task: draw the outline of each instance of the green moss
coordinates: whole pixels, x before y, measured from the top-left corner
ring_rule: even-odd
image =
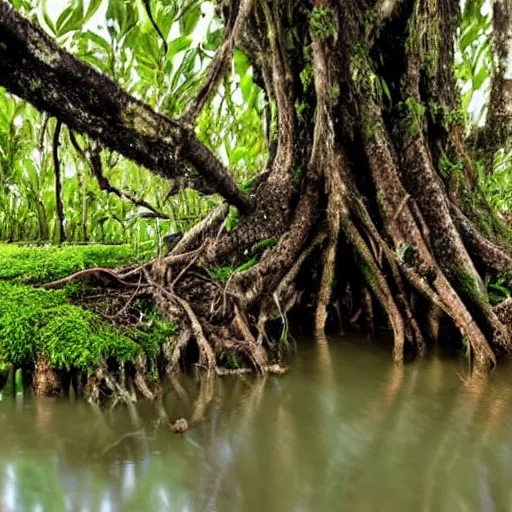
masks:
[[[336,21],[334,12],[328,7],[315,6],[311,12],[310,21],[310,29],[313,40],[324,40],[335,35],[336,31]]]
[[[230,206],[229,212],[226,218],[225,224],[226,228],[228,231],[232,231],[236,228],[238,221],[239,213],[237,208],[233,206]]]
[[[448,127],[449,126],[460,124],[464,124],[466,120],[466,116],[462,108],[457,109],[452,109],[454,110],[445,109],[444,116],[444,120]]]
[[[427,76],[432,77],[436,75],[437,69],[437,54],[433,51],[427,51],[423,54],[422,63],[422,69],[426,71]]]
[[[405,43],[405,49],[408,55],[409,54],[416,48],[416,42],[415,38],[410,35],[409,35],[406,40]]]
[[[485,291],[481,289],[477,281],[473,275],[465,269],[457,269],[455,272],[455,279],[457,280],[459,287],[459,291],[469,298],[477,302],[487,302],[487,297]]]
[[[307,63],[299,75],[305,92],[312,88],[314,81],[313,67],[312,67],[311,63]]]
[[[123,245],[115,246],[76,246],[54,247],[23,247],[16,245],[0,244],[0,279],[15,279],[27,283],[42,283],[62,278],[80,270],[95,267],[103,267],[112,268],[135,260],[135,254],[131,247]]]
[[[331,103],[334,105],[338,103],[340,96],[341,92],[339,84],[333,84],[330,91],[331,95]]]
[[[37,289],[20,283],[0,282],[0,360],[17,365],[33,363],[37,354],[46,354],[54,368],[72,368],[88,369],[96,366],[103,358],[114,357],[122,362],[134,358],[140,351],[139,345],[119,331],[109,326],[93,313],[68,303],[65,290],[52,291]]]
[[[377,134],[375,126],[366,120],[365,119],[363,128],[365,137],[370,141],[375,139]]]
[[[398,108],[402,111],[406,118],[408,123],[408,130],[411,135],[418,133],[423,127],[425,123],[425,113],[426,109],[425,106],[418,102],[414,98],[410,97],[403,101],[398,104]]]
[[[366,283],[371,287],[374,285],[374,279],[373,274],[370,268],[365,262],[361,261],[359,263],[359,268]]]
[[[57,279],[79,270],[95,266],[114,267],[133,258],[133,252],[126,246],[103,247],[25,248],[0,244],[0,375],[3,367],[33,364],[38,354],[46,354],[54,368],[59,369],[75,368],[90,371],[105,359],[114,358],[119,362],[132,360],[143,351],[150,357],[157,354],[161,343],[167,340],[176,331],[173,326],[164,321],[151,303],[138,303],[137,307],[144,312],[144,323],[137,328],[118,329],[108,324],[96,314],[70,303],[70,297],[77,288],[87,286],[76,282],[60,290],[47,290],[30,286],[26,282],[38,283]]]

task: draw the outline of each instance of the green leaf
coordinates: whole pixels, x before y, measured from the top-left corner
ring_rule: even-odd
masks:
[[[502,293],[504,297],[509,298],[511,295],[510,291],[505,287],[497,283],[493,283],[495,284],[490,284],[490,286],[489,287],[493,289]]]
[[[245,53],[238,49],[235,49],[233,53],[233,59],[235,72],[241,77],[244,77],[250,67],[250,63]]]
[[[143,35],[153,30],[153,26],[147,12],[142,0],[137,0],[135,2],[139,20],[138,28]]]
[[[96,13],[101,5],[103,1],[104,0],[90,0],[90,2],[84,17],[83,21],[83,25],[85,25]]]
[[[489,75],[489,71],[484,67],[482,67],[478,73],[472,77],[472,87],[473,91],[479,90]]]
[[[174,56],[183,51],[187,50],[190,46],[192,42],[192,38],[188,36],[180,36],[172,41],[168,46],[168,58],[174,57]]]
[[[179,23],[181,34],[187,36],[191,34],[196,27],[199,20],[201,16],[201,8],[199,4],[198,6],[188,10],[187,12],[183,14],[179,21]]]
[[[381,83],[382,89],[386,97],[390,103],[392,103],[392,99],[390,91],[387,84],[385,80],[381,78]]]
[[[242,92],[243,98],[246,103],[248,103],[254,89],[254,86],[252,78],[250,75],[247,74],[241,79],[240,84],[240,88]]]
[[[56,34],[55,26],[48,12],[47,7],[47,0],[39,0],[38,3],[37,16],[38,22],[42,28],[54,35]]]
[[[210,51],[214,51],[218,49],[222,41],[223,31],[221,28],[207,34],[207,41],[203,45],[203,49]]]
[[[112,51],[112,49],[109,43],[103,38],[97,34],[89,30],[85,33],[85,34],[87,38],[91,41],[97,46],[103,49],[108,56]]]
[[[56,24],[56,34],[59,38],[71,31],[79,30],[82,28],[84,15],[83,0],[75,0],[59,17]]]

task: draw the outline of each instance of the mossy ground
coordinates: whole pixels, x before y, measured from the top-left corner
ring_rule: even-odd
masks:
[[[112,268],[127,263],[135,261],[135,253],[129,245],[102,246],[98,245],[84,246],[40,247],[26,247],[0,243],[0,280],[13,280],[32,284],[45,283],[65,277],[75,272],[89,268],[98,267]]]
[[[120,362],[133,360],[142,351],[151,358],[157,354],[159,347],[174,331],[173,326],[163,322],[150,304],[139,304],[146,320],[137,327],[113,327],[97,314],[73,303],[77,289],[84,287],[75,282],[60,290],[45,290],[34,285],[56,280],[83,269],[95,267],[114,267],[134,261],[135,257],[133,250],[128,246],[83,246],[25,248],[12,245],[0,244],[0,375],[13,367],[33,365],[38,355],[46,355],[54,369],[76,369],[90,371],[109,358],[114,358]]]

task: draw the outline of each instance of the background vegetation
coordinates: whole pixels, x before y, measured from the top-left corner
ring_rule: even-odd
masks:
[[[169,43],[164,44],[152,25],[142,1],[102,0],[59,2],[16,0],[13,6],[35,20],[66,49],[108,75],[130,92],[164,114],[178,118],[196,93],[205,69],[221,40],[222,24],[214,12],[213,3],[187,0],[151,1],[152,15],[160,30]],[[218,198],[202,196],[182,183],[166,182],[118,155],[103,150],[102,160],[105,177],[119,190],[151,205],[154,211],[101,189],[88,164],[70,142],[68,130],[63,129],[60,139],[59,157],[63,179],[62,196],[68,242],[131,243],[135,246],[158,239],[169,230],[186,230],[218,202]],[[0,239],[11,241],[41,241],[60,242],[56,204],[53,146],[56,121],[41,114],[32,107],[0,89]],[[236,50],[235,64],[210,106],[200,115],[197,135],[236,171],[239,183],[248,186],[255,173],[264,167],[266,150],[264,113],[263,95],[252,79],[251,70],[243,53]],[[88,142],[80,137],[77,142],[84,149],[88,147]]]
[[[130,92],[164,114],[179,118],[196,93],[207,65],[221,41],[222,23],[213,3],[194,0],[151,0],[151,14],[166,42],[158,34],[141,0],[71,0],[66,2],[42,0],[12,0],[13,5],[38,23],[66,49],[108,75]],[[104,150],[102,156],[104,173],[110,184],[137,201],[145,201],[154,207],[154,211],[101,189],[88,164],[70,142],[69,134],[65,128],[60,137],[59,157],[63,176],[62,198],[68,242],[132,243],[138,251],[150,248],[168,231],[186,230],[219,201],[216,196],[203,196],[181,183],[168,183],[120,156]],[[0,241],[60,242],[56,204],[53,146],[56,122],[0,89]],[[234,67],[227,75],[219,92],[199,119],[198,134],[237,174],[238,181],[247,187],[264,166],[267,152],[265,132],[275,127],[274,106],[266,104],[259,88],[253,81],[252,71],[242,51],[235,50]],[[459,34],[457,74],[463,94],[463,109],[466,115],[468,134],[484,122],[492,68],[491,13],[489,2],[482,0],[465,1]],[[510,155],[501,154],[496,161],[494,173],[481,176],[482,187],[494,206],[506,216],[512,207],[512,177]],[[78,141],[82,148],[89,146],[81,137]]]
[[[222,23],[213,3],[194,0],[151,0],[151,14],[166,43],[155,29],[142,1],[110,0],[76,0],[53,2],[46,0],[11,0],[15,7],[35,20],[66,49],[108,75],[130,92],[164,114],[179,118],[196,93],[207,65],[221,41]],[[68,242],[132,243],[138,250],[153,246],[167,231],[186,230],[218,202],[217,196],[203,196],[181,183],[169,183],[120,156],[104,150],[102,159],[105,176],[113,186],[138,201],[145,201],[154,207],[154,211],[101,189],[88,164],[70,143],[69,134],[65,128],[61,134],[59,155],[63,177],[62,197]],[[60,242],[56,204],[53,146],[56,122],[0,89],[0,240]],[[198,120],[198,136],[237,173],[237,180],[247,187],[264,166],[267,152],[265,132],[275,127],[274,106],[265,104],[260,88],[253,82],[252,71],[242,51],[235,50],[234,67],[227,75],[219,92]],[[463,95],[463,110],[467,118],[467,135],[484,122],[492,68],[491,13],[489,2],[482,0],[468,0],[464,4],[458,43],[457,74]],[[512,179],[510,155],[500,154],[493,173],[481,176],[482,187],[494,206],[506,216],[512,207]],[[83,149],[89,143],[80,138],[78,142]]]

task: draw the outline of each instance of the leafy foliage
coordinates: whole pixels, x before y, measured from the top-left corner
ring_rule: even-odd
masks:
[[[489,97],[493,66],[492,35],[492,21],[491,2],[484,0],[468,0],[464,3],[458,39],[457,61],[455,71],[462,93],[462,104],[461,109],[470,122],[469,130],[473,131],[479,126],[483,126],[485,122]],[[494,160],[494,169],[484,169],[480,174],[480,184],[485,195],[494,208],[504,216],[507,220],[512,210],[512,155],[500,149]]]
[[[210,276],[214,279],[218,280],[222,284],[226,284],[229,279],[232,275],[236,273],[241,272],[250,268],[256,264],[258,260],[255,256],[249,260],[238,267],[234,268],[226,266],[218,267],[209,272]]]
[[[222,40],[222,20],[215,12],[214,3],[194,0],[154,0],[150,2],[152,15],[166,42],[167,49],[151,23],[142,1],[130,2],[123,0],[70,0],[66,2],[47,2],[43,0],[15,0],[14,6],[41,26],[67,50],[109,76],[122,87],[163,114],[176,118],[184,113],[195,96],[204,78],[206,69]],[[102,156],[104,173],[114,186],[150,203],[169,219],[157,219],[151,212],[101,190],[91,172],[88,164],[72,147],[65,129],[61,136],[60,156],[63,173],[63,198],[69,242],[130,243],[138,250],[169,231],[184,231],[197,222],[220,200],[217,196],[207,197],[180,185],[168,196],[169,183],[114,153],[104,150]],[[58,241],[58,230],[51,145],[56,122],[0,89],[0,240],[21,241]],[[261,89],[253,82],[252,69],[244,53],[236,49],[233,68],[226,75],[217,93],[198,118],[197,135],[234,171],[237,181],[249,185],[266,160],[267,148],[263,111],[266,107]],[[89,145],[87,138],[77,137],[83,149]]]
[[[480,0],[467,0],[465,4],[462,16],[459,34],[456,74],[462,89],[462,107],[464,112],[470,111],[473,123],[477,125],[483,122],[485,114],[484,103],[482,99],[489,92],[489,85],[492,69],[492,61],[491,34],[492,28],[491,13],[489,8],[490,3]]]

